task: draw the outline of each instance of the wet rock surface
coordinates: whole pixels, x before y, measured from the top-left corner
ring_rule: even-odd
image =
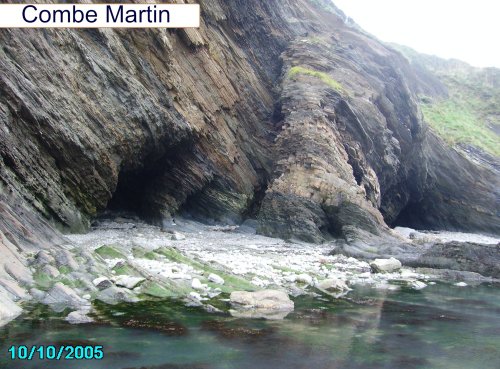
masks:
[[[233,316],[240,317],[265,318],[268,319],[281,319],[294,309],[294,303],[288,296],[286,292],[274,290],[263,290],[255,292],[237,291],[232,292],[229,298],[233,309],[230,311]]]
[[[500,245],[489,245],[466,242],[449,242],[447,243],[438,243],[433,245],[416,260],[410,264],[417,266],[441,269],[450,269],[454,270],[475,272],[485,276],[500,278]]]

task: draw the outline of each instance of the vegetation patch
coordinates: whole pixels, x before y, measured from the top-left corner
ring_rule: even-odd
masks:
[[[166,288],[162,285],[156,282],[149,281],[149,282],[144,283],[141,287],[142,293],[144,294],[152,297],[163,298],[175,297],[176,295],[173,291]]]
[[[345,90],[341,84],[326,73],[314,70],[300,66],[294,66],[289,70],[288,75],[289,78],[293,78],[299,75],[306,75],[314,77],[319,79],[333,89],[341,94],[345,94]]]
[[[112,259],[125,258],[125,256],[119,251],[111,245],[104,245],[94,250],[94,252],[100,256],[105,259]]]
[[[285,272],[297,274],[302,274],[302,272],[295,269],[284,266],[273,264],[272,267],[277,270],[279,270],[283,272]]]
[[[141,248],[134,247],[132,250],[132,253],[135,258],[141,258],[151,260],[155,260],[157,259],[157,255],[155,252],[151,251],[146,251],[145,249]]]
[[[473,146],[495,156],[500,156],[500,141],[497,135],[500,100],[500,89],[495,81],[500,80],[500,72],[493,68],[477,68],[459,61],[447,61],[434,56],[421,54],[407,47],[393,44],[395,48],[404,54],[412,64],[429,71],[441,82],[448,92],[448,98],[440,100],[426,96],[420,96],[420,104],[426,120],[434,132],[443,138],[446,142],[452,146],[459,144]]]
[[[36,271],[33,276],[36,285],[39,289],[43,290],[47,290],[52,286],[53,282],[52,278],[47,274],[43,272],[39,271]]]
[[[115,271],[116,275],[138,276],[142,276],[136,270],[129,265],[127,264],[122,265],[116,266],[112,269]]]
[[[211,273],[217,274],[224,279],[225,283],[223,286],[213,284],[212,287],[219,287],[224,292],[229,292],[237,290],[255,291],[257,287],[243,278],[227,273],[222,270],[222,265],[220,269],[219,269],[202,262],[190,258],[184,255],[174,248],[164,247],[156,250],[156,252],[167,257],[168,259],[172,261],[189,265],[198,270],[205,272],[207,275]]]
[[[426,121],[436,133],[444,139],[449,145],[468,144],[477,147],[493,155],[500,156],[500,145],[498,136],[483,123],[478,118],[474,111],[465,104],[460,103],[452,99],[430,104],[422,104],[422,109]]]
[[[61,274],[68,274],[72,271],[71,270],[68,266],[63,265],[58,268],[60,269],[58,269]]]

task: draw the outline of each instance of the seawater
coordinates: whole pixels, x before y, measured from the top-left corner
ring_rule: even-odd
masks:
[[[110,306],[96,303],[100,324],[74,326],[65,322],[62,314],[56,314],[41,306],[33,306],[28,312],[0,330],[0,367],[8,369],[169,369],[269,368],[278,369],[388,368],[407,369],[415,368],[472,369],[500,368],[500,285],[483,285],[475,287],[458,287],[447,284],[438,284],[421,290],[380,291],[373,289],[356,289],[344,299],[301,297],[295,299],[296,310],[281,321],[235,319],[224,314],[216,315],[207,313],[198,308],[188,308],[177,302],[169,300]],[[104,359],[99,361],[11,361],[8,349],[13,345],[103,345]]]

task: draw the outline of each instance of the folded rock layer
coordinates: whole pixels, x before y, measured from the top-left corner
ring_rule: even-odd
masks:
[[[379,235],[396,222],[431,228],[459,229],[500,233],[498,218],[498,171],[453,150],[427,129],[416,101],[419,92],[431,96],[446,95],[446,88],[424,70],[414,69],[401,54],[362,31],[328,1],[279,0],[202,0],[202,26],[198,29],[173,30],[71,29],[63,30],[1,29],[0,68],[0,228],[8,239],[21,247],[39,247],[64,242],[52,226],[66,231],[87,229],[90,220],[106,208],[132,210],[153,221],[165,219],[180,211],[207,219],[237,223],[248,217],[259,217],[261,233],[318,242],[352,233],[353,228]]]

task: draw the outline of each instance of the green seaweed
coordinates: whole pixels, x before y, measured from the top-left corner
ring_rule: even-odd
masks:
[[[184,255],[176,249],[168,247],[163,247],[154,251],[168,258],[169,260],[189,265],[198,270],[203,271],[207,274],[212,273],[216,274],[223,278],[226,283],[222,286],[213,284],[225,292],[230,292],[236,290],[256,291],[257,287],[251,283],[244,279],[229,273],[223,271],[222,268],[218,269],[207,264],[190,258]]]
[[[100,256],[105,259],[110,259],[125,258],[125,256],[119,251],[114,247],[111,245],[104,245],[94,250],[94,252]]]
[[[45,273],[40,271],[36,271],[33,275],[36,287],[42,290],[46,290],[48,289],[53,285],[54,281],[49,275]]]

